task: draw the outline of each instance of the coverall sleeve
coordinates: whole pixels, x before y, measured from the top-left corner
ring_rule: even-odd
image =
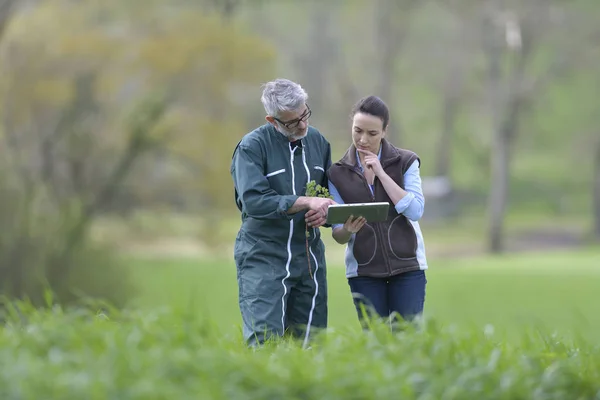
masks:
[[[324,165],[325,174],[324,172],[323,177],[321,184],[322,187],[327,188],[328,188],[329,184],[329,180],[327,174],[328,171],[332,164],[331,153],[331,147],[330,143],[327,143]],[[331,224],[327,223],[326,223],[322,226],[326,228],[332,228]],[[331,194],[333,198],[333,195],[330,191],[330,196]],[[335,197],[334,200],[335,202]]]
[[[234,185],[242,205],[242,210],[249,216],[256,219],[292,219],[293,215],[287,213],[288,209],[295,203],[299,196],[293,195],[281,195],[271,188],[267,178],[263,175],[264,167],[264,157],[260,154],[260,150],[255,149],[247,145],[240,144],[235,152],[233,157],[232,174]]]
[[[327,175],[327,173],[332,164],[331,153],[331,146],[328,142],[327,145],[325,153],[324,168],[325,172],[321,183],[322,187],[328,187],[329,181]]]

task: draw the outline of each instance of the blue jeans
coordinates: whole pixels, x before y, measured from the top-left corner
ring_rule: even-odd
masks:
[[[373,310],[381,317],[388,317],[394,312],[400,315],[404,320],[409,321],[423,312],[425,296],[425,289],[427,281],[424,270],[418,270],[404,273],[388,278],[359,277],[349,278],[348,281],[353,297],[354,303],[358,313],[359,320],[363,321],[363,307],[369,318],[373,318]]]

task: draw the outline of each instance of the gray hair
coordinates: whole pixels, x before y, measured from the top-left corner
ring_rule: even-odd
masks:
[[[305,104],[308,98],[306,91],[298,84],[292,81],[285,79],[277,79],[263,85],[263,92],[261,97],[261,101],[268,116],[277,117],[281,111],[293,111],[297,110]]]

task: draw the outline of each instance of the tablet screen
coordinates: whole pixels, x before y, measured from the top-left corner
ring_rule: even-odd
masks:
[[[389,203],[385,202],[375,202],[371,203],[357,203],[334,205],[328,206],[327,224],[342,224],[346,222],[348,218],[352,215],[355,217],[361,216],[366,218],[367,222],[381,222],[386,220],[389,210]]]

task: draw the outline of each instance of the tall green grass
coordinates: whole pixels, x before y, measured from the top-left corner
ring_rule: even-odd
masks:
[[[381,399],[591,399],[600,397],[600,349],[583,340],[565,341],[545,333],[523,331],[519,339],[507,342],[495,337],[491,331],[445,327],[432,321],[392,334],[385,325],[375,325],[369,333],[343,329],[321,333],[307,350],[300,343],[291,341],[274,342],[256,351],[246,348],[238,333],[224,332],[193,311],[135,312],[108,317],[82,311],[65,312],[56,308],[45,312],[26,311],[0,330],[0,399],[246,399]]]
[[[599,254],[596,250],[566,253],[455,260],[431,260],[425,318],[416,325],[407,325],[392,332],[387,325],[374,323],[368,333],[360,329],[341,266],[333,264],[329,269],[330,327],[315,337],[308,348],[290,339],[275,341],[259,349],[248,349],[242,340],[236,290],[235,269],[229,260],[129,260],[142,294],[128,310],[107,313],[78,309],[67,311],[57,306],[40,312],[22,303],[10,309],[0,330],[0,399],[380,399],[600,399],[600,354],[597,292],[600,287]]]

